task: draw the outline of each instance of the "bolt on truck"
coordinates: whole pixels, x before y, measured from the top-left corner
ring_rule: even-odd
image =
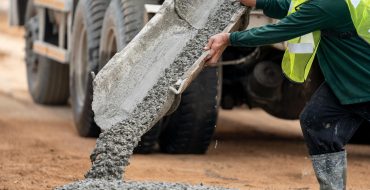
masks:
[[[92,99],[92,73],[98,73],[113,55],[124,48],[156,13],[164,0],[10,0],[9,18],[11,25],[24,26],[25,32],[25,59],[29,92],[34,102],[45,105],[63,105],[70,102],[73,113],[74,123],[80,136],[87,137],[96,136],[100,133],[100,129],[94,121],[94,114],[91,107]],[[150,153],[158,143],[161,152],[177,154],[201,154],[206,152],[215,129],[219,108],[232,109],[237,106],[246,105],[250,108],[258,107],[277,117],[287,119],[297,119],[303,107],[322,80],[321,74],[316,63],[307,82],[303,84],[294,84],[283,77],[280,65],[285,48],[284,42],[267,46],[249,48],[229,47],[224,54],[219,67],[205,69],[184,93],[176,111],[159,122],[146,134],[142,138],[140,143],[136,149],[137,153]],[[259,10],[252,10],[245,18],[245,24],[241,24],[240,30],[260,26],[277,21],[267,17]],[[355,139],[366,140],[360,131]]]

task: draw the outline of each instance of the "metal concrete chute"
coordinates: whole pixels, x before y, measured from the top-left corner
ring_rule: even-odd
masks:
[[[206,25],[210,15],[214,14],[220,4],[224,0],[196,0],[192,1],[184,0],[166,0],[158,13],[147,24],[142,30],[121,52],[117,53],[97,75],[94,81],[94,92],[92,108],[95,114],[95,122],[104,130],[116,125],[129,117],[132,112],[163,75],[166,69],[171,65],[190,39],[194,38],[198,30]],[[161,108],[158,115],[163,116],[170,110],[175,101],[176,94],[181,94],[202,69],[204,64],[203,60],[207,54],[205,51],[203,54],[185,74],[182,78],[179,78],[179,87],[167,87],[175,93],[169,93],[168,101]],[[231,31],[246,11],[241,10],[230,20],[230,24],[225,30],[225,32]]]

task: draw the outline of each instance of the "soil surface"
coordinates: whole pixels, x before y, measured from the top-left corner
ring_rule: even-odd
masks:
[[[293,189],[297,190],[318,189],[297,121],[285,121],[274,118],[259,110],[249,111],[243,107],[232,111],[221,111],[216,134],[208,153],[204,155],[168,155],[156,153],[151,155],[134,155],[125,177],[127,180],[179,182],[244,189]],[[35,189],[49,189],[78,180],[84,179],[84,174],[91,166],[89,156],[95,145],[95,139],[88,139],[79,137],[73,125],[70,107],[52,107],[40,106],[33,103],[27,91],[27,87],[24,62],[24,48],[23,33],[21,29],[6,27],[6,17],[0,16],[0,190]],[[349,159],[348,189],[360,190],[370,189],[370,146],[362,145],[350,145],[347,147]]]

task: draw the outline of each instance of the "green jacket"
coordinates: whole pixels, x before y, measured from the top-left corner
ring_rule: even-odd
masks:
[[[370,101],[370,45],[362,39],[356,35],[355,28],[352,22],[349,10],[344,0],[310,0],[300,6],[298,11],[286,17],[290,4],[290,0],[257,0],[256,9],[262,9],[267,16],[274,18],[281,19],[277,24],[272,24],[244,31],[231,33],[230,37],[231,45],[236,46],[257,46],[271,44],[291,39],[318,30],[322,30],[322,36],[317,55],[318,60],[326,81],[342,104],[352,104]]]

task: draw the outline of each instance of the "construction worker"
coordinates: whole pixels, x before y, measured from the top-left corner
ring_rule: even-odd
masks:
[[[241,3],[247,6],[262,9],[267,16],[281,20],[276,24],[272,24],[239,32],[218,34],[210,38],[204,50],[209,50],[210,54],[206,59],[208,65],[215,65],[228,45],[237,46],[255,46],[271,44],[288,40],[288,47],[283,59],[282,67],[285,75],[291,80],[297,82],[302,82],[306,79],[313,60],[316,54],[322,72],[326,81],[319,87],[301,114],[300,121],[303,134],[311,156],[314,170],[319,183],[322,190],[338,190],[346,188],[346,153],[344,147],[364,120],[370,121],[370,20],[370,0],[240,0]]]

